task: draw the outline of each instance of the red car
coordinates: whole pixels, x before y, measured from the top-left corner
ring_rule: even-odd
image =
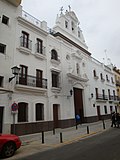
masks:
[[[0,153],[2,156],[3,157],[7,157],[5,158],[13,156],[15,152],[19,147],[20,149],[21,143],[21,142],[18,136],[11,134],[0,134]]]

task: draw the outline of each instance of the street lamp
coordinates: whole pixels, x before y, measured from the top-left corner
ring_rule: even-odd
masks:
[[[12,70],[12,74],[14,74],[14,76],[10,78],[9,77],[9,82],[13,79],[19,74],[20,68],[17,66],[15,66],[11,68]]]

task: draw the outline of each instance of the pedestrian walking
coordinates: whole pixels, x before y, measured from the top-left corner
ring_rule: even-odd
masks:
[[[120,117],[119,113],[116,113],[116,123],[118,128],[119,128],[120,118]]]
[[[112,126],[116,127],[116,116],[115,112],[112,112],[111,117],[112,122],[111,127],[114,127]]]
[[[79,117],[81,116],[77,114],[75,117],[77,125],[78,124],[80,124],[81,118]]]

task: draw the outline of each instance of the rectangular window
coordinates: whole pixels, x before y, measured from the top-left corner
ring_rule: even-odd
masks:
[[[4,15],[2,17],[2,23],[6,24],[7,25],[8,25],[9,19],[9,18]]]
[[[95,88],[96,99],[98,99],[98,88]]]
[[[37,104],[36,105],[36,121],[43,120],[44,120],[44,108],[43,104],[39,103]]]
[[[103,99],[105,99],[105,90],[103,89],[102,91]]]
[[[3,76],[0,76],[0,87],[3,87]]]
[[[111,81],[114,85],[113,77],[111,77]]]
[[[107,113],[107,106],[104,106],[104,109],[106,115]]]
[[[113,106],[110,106],[110,111],[112,114],[113,110]]]
[[[43,54],[43,41],[37,38],[36,48],[36,52],[39,53]]]
[[[18,110],[18,122],[28,122],[28,104],[23,102],[22,103],[18,103],[18,107],[19,105]]]
[[[103,79],[103,75],[104,74],[100,73],[101,81]]]
[[[28,67],[23,65],[20,65],[20,71],[19,82],[20,84],[27,85],[27,77]]]
[[[31,50],[32,46],[32,42],[33,41],[29,40],[29,34],[26,32],[22,31],[22,36],[20,38],[20,43],[21,47],[23,47],[27,48]]]
[[[78,36],[80,39],[80,31],[78,31]]]
[[[0,43],[0,53],[5,54],[6,50],[6,45]]]
[[[110,89],[108,89],[108,94],[110,97]]]
[[[106,77],[106,81],[109,82],[109,79],[107,74]]]
[[[95,78],[97,75],[96,74],[96,70],[93,70],[93,74]]]
[[[59,72],[52,71],[52,87],[56,87],[59,88]]]
[[[43,71],[36,69],[36,87],[42,87],[42,79]]]

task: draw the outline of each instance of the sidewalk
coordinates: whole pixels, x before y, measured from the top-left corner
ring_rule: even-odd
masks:
[[[20,136],[21,142],[22,140],[22,145],[20,149],[18,149],[13,157],[7,159],[10,160],[16,160],[21,158],[35,153],[44,151],[50,149],[62,146],[63,145],[69,144],[84,138],[86,138],[102,132],[106,130],[107,129],[109,129],[111,125],[111,121],[110,120],[106,120],[103,125],[103,121],[99,121],[94,123],[87,123],[80,125],[78,125],[78,129],[76,129],[76,126],[70,128],[64,129],[55,129],[55,133],[54,135],[53,131],[49,131],[44,133],[44,137],[42,134],[43,133],[32,134],[30,135]],[[43,142],[44,140],[44,144]]]

